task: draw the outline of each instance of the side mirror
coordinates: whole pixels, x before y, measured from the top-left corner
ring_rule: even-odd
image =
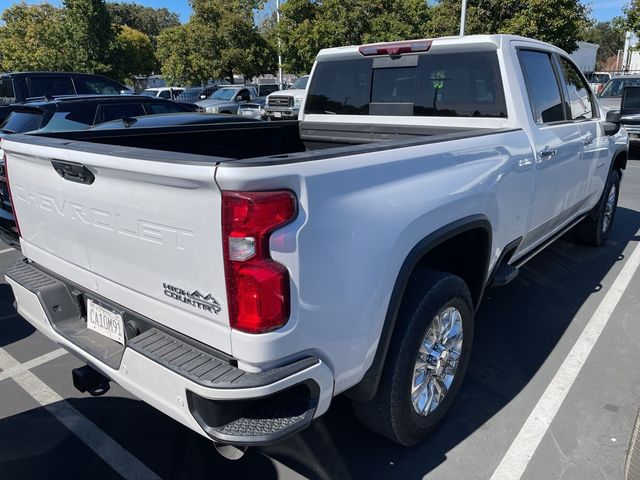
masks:
[[[604,124],[603,125],[605,135],[612,136],[618,133],[621,127],[621,118],[622,118],[620,110],[611,110],[607,112]]]

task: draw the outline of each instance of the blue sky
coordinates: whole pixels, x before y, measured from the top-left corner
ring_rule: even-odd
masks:
[[[589,3],[592,9],[592,13],[593,17],[599,20],[608,20],[614,17],[622,14],[622,9],[628,0],[594,0]],[[141,3],[148,6],[155,7],[165,7],[179,14],[183,22],[187,21],[190,15],[191,11],[187,0],[140,0],[136,3]],[[0,0],[0,11],[18,2],[7,0]],[[272,8],[275,4],[275,0],[269,0],[269,4],[268,8]],[[28,3],[41,3],[40,1],[29,0]],[[49,3],[59,4],[59,1],[52,1]]]

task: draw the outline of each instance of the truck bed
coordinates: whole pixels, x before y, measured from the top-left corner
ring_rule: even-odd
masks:
[[[42,143],[35,137],[44,137],[43,144],[90,151],[103,154],[132,155],[131,148],[172,152],[188,156],[172,157],[167,161],[224,162],[243,159],[242,165],[297,162],[363,153],[370,151],[475,137],[506,130],[425,126],[333,124],[291,121],[277,122],[260,122],[162,127],[155,128],[60,132],[34,135],[21,139],[24,143]],[[137,151],[133,156],[153,157],[158,158],[156,153]],[[84,143],[81,147],[74,142],[85,142],[97,145],[93,148]],[[97,146],[108,145],[115,148],[106,148]]]

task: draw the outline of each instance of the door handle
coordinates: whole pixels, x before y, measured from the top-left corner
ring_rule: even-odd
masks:
[[[556,155],[557,151],[556,149],[551,149],[547,147],[538,153],[538,154],[540,161],[543,161],[551,159],[552,157]]]
[[[90,185],[94,182],[95,178],[94,174],[82,164],[67,162],[56,160],[51,160],[51,163],[54,169],[63,179],[77,183],[81,183]]]
[[[590,132],[585,138],[584,142],[584,146],[588,146],[594,143],[594,138],[592,134]]]

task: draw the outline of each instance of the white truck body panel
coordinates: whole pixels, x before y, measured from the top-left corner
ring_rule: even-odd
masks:
[[[508,116],[503,118],[306,114],[304,101],[299,118],[303,125],[410,126],[469,129],[468,136],[439,137],[410,145],[383,143],[376,149],[326,150],[326,155],[306,160],[292,153],[246,163],[203,157],[201,161],[172,160],[172,152],[144,151],[120,146],[101,154],[84,151],[82,142],[54,146],[13,137],[3,140],[24,255],[39,266],[181,334],[232,357],[243,372],[263,372],[309,356],[317,358],[333,379],[330,396],[346,391],[361,381],[375,360],[395,286],[407,257],[422,240],[456,222],[480,219],[490,225],[490,255],[483,276],[486,283],[506,248],[521,239],[511,261],[520,260],[590,211],[600,199],[615,156],[626,152],[628,139],[624,128],[614,135],[605,135],[603,113],[594,99],[595,119],[537,124],[527,93],[527,86],[517,49],[532,49],[568,57],[558,48],[520,37],[498,35],[435,39],[428,54],[493,50],[497,55]],[[286,325],[268,333],[251,334],[230,328],[221,221],[221,192],[285,190],[295,193],[298,211],[295,220],[270,235],[270,257],[288,270],[290,284],[290,315]],[[213,314],[165,295],[166,285],[214,297],[220,308]],[[77,184],[64,179],[51,167],[51,159],[83,165],[96,175],[92,185]],[[24,291],[19,299],[23,315],[39,328],[52,330]],[[320,51],[318,62],[362,58],[355,46]],[[157,407],[195,429],[174,407],[163,407],[165,392]],[[153,394],[143,395],[147,386],[124,382],[154,405]],[[327,398],[326,373],[315,373],[322,386],[321,398]],[[312,72],[308,91],[312,89],[317,63]]]

